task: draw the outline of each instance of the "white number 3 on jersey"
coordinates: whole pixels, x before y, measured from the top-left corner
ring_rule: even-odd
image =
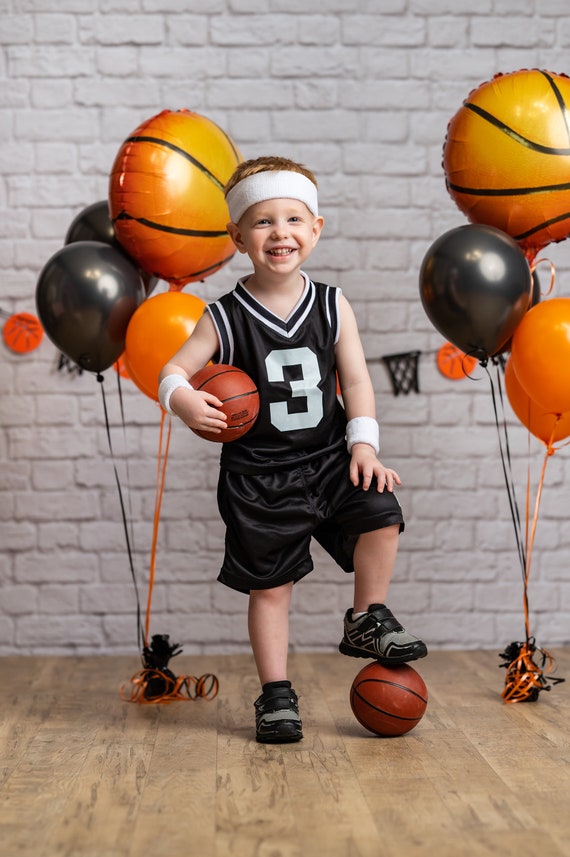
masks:
[[[284,366],[301,366],[301,378],[289,381],[292,398],[306,397],[306,410],[299,412],[289,412],[287,402],[271,402],[270,407],[270,416],[272,424],[279,430],[284,432],[315,427],[323,417],[323,395],[318,385],[321,380],[321,376],[317,357],[313,351],[307,347],[295,348],[271,351],[267,356],[265,362],[268,380],[272,382],[285,381]]]

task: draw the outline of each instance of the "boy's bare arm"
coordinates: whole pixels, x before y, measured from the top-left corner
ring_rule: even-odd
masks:
[[[355,316],[347,300],[341,295],[340,306],[340,334],[336,349],[336,357],[340,388],[348,421],[362,416],[376,420],[375,394],[368,370]],[[392,469],[384,466],[378,458],[374,446],[364,442],[356,442],[351,449],[350,479],[354,485],[361,484],[364,490],[368,490],[373,478],[377,478],[377,491],[382,492],[385,488],[393,492],[395,484],[402,484],[399,475]]]
[[[205,313],[198,322],[192,334],[159,373],[159,383],[169,376],[180,376],[184,381],[189,381],[195,373],[209,362],[219,349],[216,331],[209,315]],[[194,390],[185,385],[176,388],[170,395],[169,402],[171,410],[190,428],[217,432],[225,428],[227,419],[225,414],[217,409],[223,404],[218,398],[210,393]]]

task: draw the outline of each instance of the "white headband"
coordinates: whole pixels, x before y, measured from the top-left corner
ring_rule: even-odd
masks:
[[[256,203],[270,199],[281,198],[295,199],[304,203],[314,216],[318,216],[318,198],[317,189],[314,183],[304,175],[295,171],[276,171],[268,170],[250,175],[243,179],[230,190],[226,198],[231,221],[237,223],[248,208]]]

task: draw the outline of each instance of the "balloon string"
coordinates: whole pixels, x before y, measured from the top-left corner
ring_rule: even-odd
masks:
[[[172,425],[171,417],[161,408],[161,416],[157,465],[155,504],[150,564],[149,584],[147,601],[144,643],[145,647],[148,647],[150,623],[151,607],[155,576],[157,547],[161,508],[165,482]],[[166,439],[163,452],[165,420],[168,416]]]
[[[530,516],[531,494],[531,432],[528,430],[527,455],[527,481],[526,488],[525,511],[525,565],[523,573],[523,588],[527,580],[528,557],[529,543],[529,528]],[[530,399],[529,401],[529,411],[530,409]]]
[[[137,632],[137,639],[139,647],[141,647],[142,635],[141,609],[130,539],[125,506],[121,484],[115,460],[112,443],[108,413],[104,385],[104,376],[98,372],[97,379],[101,388],[106,431],[111,458],[117,487],[126,542],[130,571],[134,587],[136,602]]]
[[[560,415],[558,415],[555,421],[544,457],[537,488],[532,522],[530,526],[530,533],[528,530],[528,519],[527,523],[528,542],[527,544],[524,589],[525,630],[527,642],[530,637],[530,627],[528,593],[528,585],[530,576],[531,562],[542,494],[546,469],[548,461],[554,450],[552,443],[555,435],[557,424],[560,419]],[[527,485],[527,495],[530,495],[530,485]],[[529,506],[529,502],[527,502],[527,509]]]
[[[526,553],[521,532],[521,520],[515,493],[514,483],[512,473],[512,465],[502,390],[499,371],[499,365],[497,361],[497,384],[503,413],[502,430],[499,417],[495,389],[491,375],[488,369],[486,361],[481,361],[481,365],[486,371],[489,378],[496,426],[498,434],[499,448],[503,472],[515,534],[516,545],[522,572],[524,578],[526,566]],[[504,446],[503,448],[502,432],[504,436]]]
[[[119,369],[119,363],[117,360],[114,366],[117,382],[117,387],[119,402],[124,447],[125,451],[128,449],[127,436],[127,422],[126,424],[122,381]],[[128,519],[130,523],[130,535],[131,541],[134,545],[134,519],[132,503],[132,494],[129,489],[127,493],[128,503],[128,510],[129,512]],[[129,462],[128,456],[125,456],[125,463],[127,487],[131,486]]]
[[[538,265],[544,262],[550,264],[550,284],[548,289],[545,293],[541,291],[541,297],[548,297],[552,292],[554,287],[555,277],[556,271],[555,266],[552,260],[546,258],[542,258],[533,263],[530,267],[531,273],[534,273]]]
[[[530,431],[529,435],[529,464],[527,472],[526,529],[526,559],[523,583],[523,597],[525,628],[525,641],[521,643],[512,642],[500,656],[507,671],[504,688],[501,695],[506,703],[536,701],[541,691],[550,689],[565,679],[548,675],[555,669],[555,662],[549,652],[537,646],[534,638],[530,633],[530,617],[528,591],[532,554],[547,463],[555,449],[552,445],[560,415],[558,415],[547,444],[536,493],[532,522],[530,520]],[[535,662],[535,656],[540,657],[540,663]]]

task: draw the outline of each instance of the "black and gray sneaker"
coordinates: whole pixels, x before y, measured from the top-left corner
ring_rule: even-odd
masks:
[[[344,636],[339,646],[339,651],[343,654],[353,657],[373,658],[387,666],[399,664],[425,657],[428,653],[425,643],[407,632],[384,604],[371,604],[366,614],[354,620],[352,616],[352,608],[347,611],[344,618]]]
[[[265,683],[261,696],[254,703],[256,719],[256,740],[261,743],[283,743],[299,741],[303,738],[302,723],[299,714],[297,695],[288,681]]]

